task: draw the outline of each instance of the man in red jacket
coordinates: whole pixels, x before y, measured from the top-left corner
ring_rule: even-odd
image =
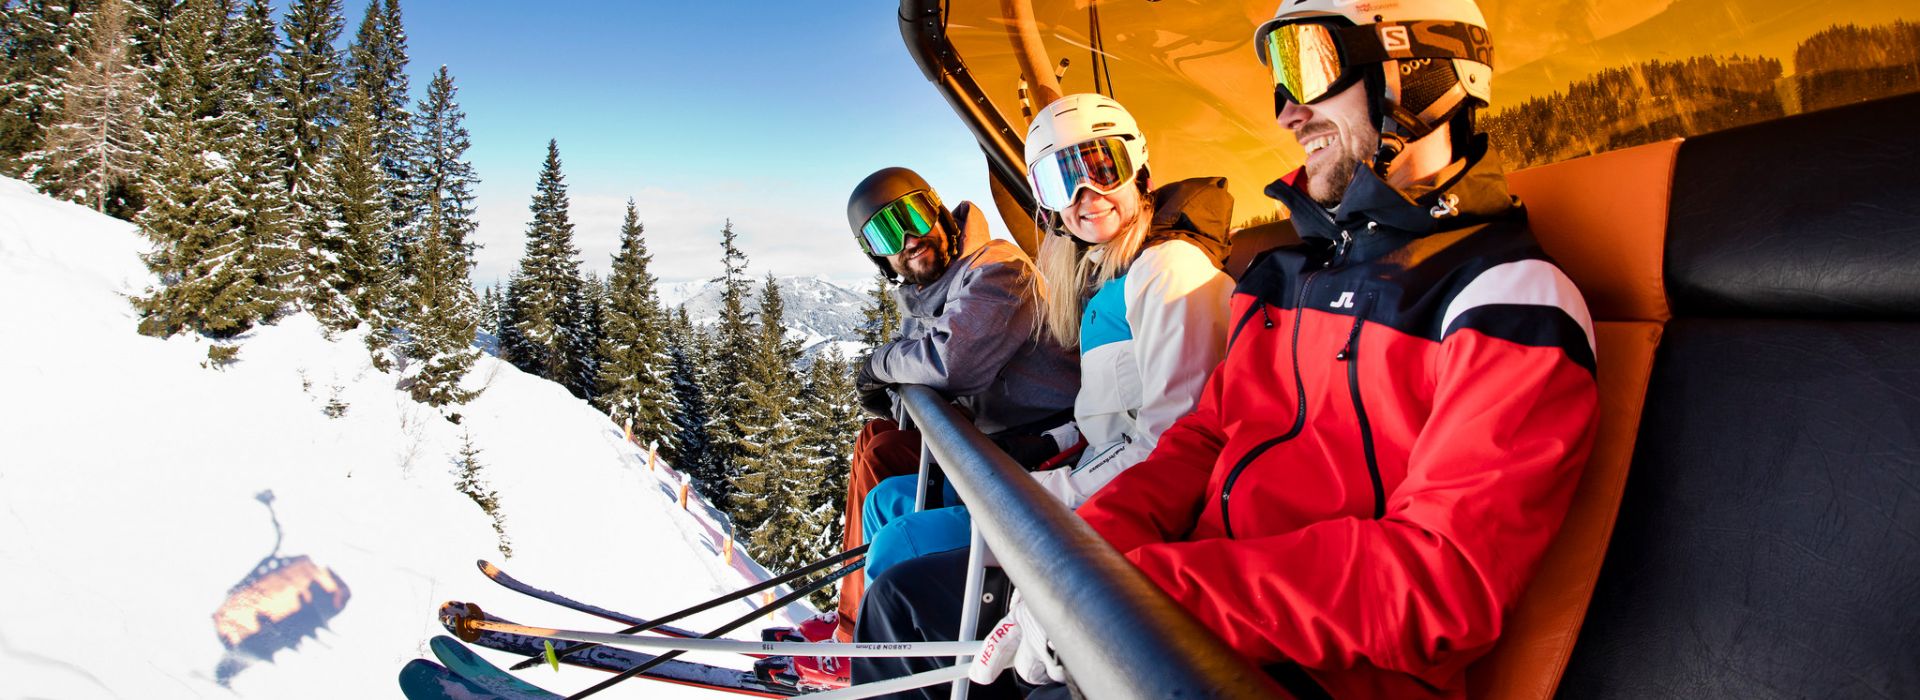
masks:
[[[1567,511],[1596,430],[1594,331],[1580,292],[1536,244],[1472,115],[1489,95],[1491,48],[1481,13],[1471,0],[1413,1],[1290,0],[1256,33],[1256,48],[1275,78],[1277,118],[1306,148],[1306,165],[1267,188],[1287,208],[1302,243],[1257,258],[1233,295],[1229,350],[1192,413],[1170,427],[1149,458],[1119,476],[1078,510],[1093,528],[1202,623],[1300,697],[1440,698],[1465,696],[1465,668],[1491,648]],[[1010,664],[1031,682],[1067,680],[1031,618],[1017,602],[972,670],[976,680],[990,680]]]

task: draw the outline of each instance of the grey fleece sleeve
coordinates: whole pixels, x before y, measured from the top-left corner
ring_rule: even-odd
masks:
[[[898,340],[885,344],[873,353],[871,364],[875,379],[892,384],[922,384],[953,396],[976,395],[988,389],[1005,364],[1033,334],[1035,314],[1030,295],[1032,268],[1023,261],[992,262],[968,273],[972,278],[951,293],[940,315],[924,324],[926,332],[919,337]]]

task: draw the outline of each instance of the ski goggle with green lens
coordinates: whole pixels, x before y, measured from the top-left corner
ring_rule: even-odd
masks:
[[[1276,92],[1277,110],[1281,100],[1303,105],[1312,104],[1344,89],[1361,77],[1361,70],[1347,68],[1335,26],[1315,23],[1297,23],[1276,27],[1264,34],[1262,55],[1270,69]]]
[[[1101,194],[1110,194],[1132,181],[1138,168],[1133,164],[1124,139],[1120,137],[1104,137],[1065,148],[1043,157],[1029,167],[1029,180],[1040,206],[1053,211],[1062,211],[1069,206],[1083,187]]]
[[[861,241],[863,247],[868,254],[882,257],[896,254],[903,250],[907,236],[921,237],[930,233],[938,216],[939,206],[926,191],[913,191],[887,204],[870,217],[862,229]]]

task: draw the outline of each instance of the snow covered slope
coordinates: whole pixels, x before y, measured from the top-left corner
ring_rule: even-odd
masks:
[[[331,339],[302,314],[242,337],[239,361],[223,370],[204,369],[205,341],[140,337],[126,295],[141,294],[151,279],[136,256],[147,247],[131,225],[37,195],[24,183],[0,178],[0,542],[0,698],[397,697],[396,673],[406,660],[426,655],[425,641],[440,630],[433,613],[445,599],[470,600],[515,621],[599,629],[618,626],[579,616],[498,588],[475,572],[474,559],[487,557],[528,582],[638,615],[658,615],[743,585],[746,575],[721,560],[711,525],[678,508],[668,482],[599,414],[553,385],[485,356],[468,380],[486,392],[465,408],[458,426],[393,389],[393,377],[372,369],[358,332]],[[268,556],[303,557],[338,581],[345,604],[314,619],[323,626],[263,660],[232,659],[216,634],[215,609]],[[489,517],[454,487],[453,462],[467,438],[479,451],[483,479],[498,492],[514,557],[502,559]],[[607,697],[691,697],[708,693],[645,681],[632,681]],[[529,677],[558,692],[576,691],[605,674],[569,669]],[[750,608],[740,603],[688,622],[697,629],[716,625]],[[699,658],[745,667],[744,658]]]

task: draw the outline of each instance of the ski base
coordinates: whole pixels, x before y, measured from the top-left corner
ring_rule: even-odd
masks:
[[[641,674],[642,678],[759,697],[790,697],[800,693],[797,689],[757,679],[748,671],[677,660],[670,660]],[[656,655],[610,646],[594,646],[560,656],[561,663],[617,673],[653,660]],[[480,646],[526,657],[544,654],[546,640],[523,635],[487,630],[474,630],[470,642]],[[443,610],[442,621],[449,631],[459,633],[460,619],[445,615]],[[554,643],[555,652],[565,652],[574,643]],[[498,622],[508,621],[482,612],[481,619]]]

